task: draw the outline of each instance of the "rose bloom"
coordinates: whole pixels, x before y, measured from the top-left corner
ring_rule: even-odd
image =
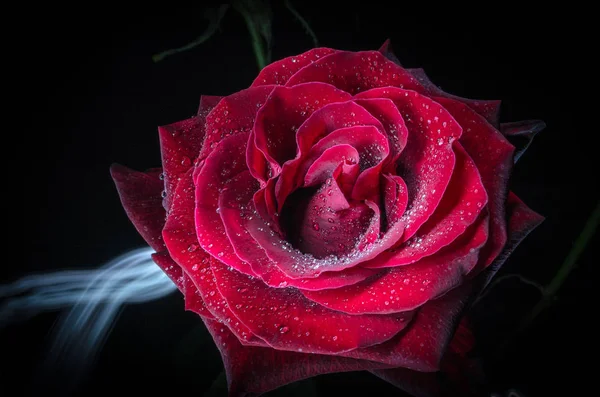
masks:
[[[352,52],[318,48],[273,63],[264,68],[249,88],[225,97],[202,96],[197,116],[159,128],[163,168],[137,172],[115,164],[111,171],[127,214],[145,240],[157,251],[152,257],[185,295],[185,308],[201,316],[223,357],[231,395],[259,394],[297,380],[323,373],[368,370],[415,395],[439,392],[428,376],[433,372],[456,373],[470,343],[465,323],[450,344],[464,311],[519,241],[543,219],[506,188],[513,163],[521,153],[510,140],[526,143],[544,124],[538,121],[498,124],[499,101],[473,101],[447,94],[431,83],[421,69],[403,69],[386,44],[378,51]]]

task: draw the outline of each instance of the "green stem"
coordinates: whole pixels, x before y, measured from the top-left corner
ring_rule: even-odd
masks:
[[[244,18],[252,38],[252,42],[253,48],[259,69],[262,70],[267,64],[267,56],[265,53],[263,42],[259,32],[253,20],[251,15],[247,12],[241,12]]]
[[[226,12],[229,6],[230,5],[221,5],[218,10],[209,10],[207,13],[207,18],[209,19],[209,23],[204,33],[193,41],[181,47],[164,51],[160,53],[153,55],[152,59],[155,63],[160,61],[169,56],[179,53],[187,51],[203,43],[213,36],[219,27],[220,23]]]
[[[534,321],[554,300],[558,291],[576,266],[577,261],[594,234],[600,221],[600,202],[599,202],[588,220],[579,236],[573,244],[572,248],[554,277],[551,281],[542,291],[542,298],[532,309],[504,344],[501,345],[499,351],[504,351],[503,347],[507,345],[509,341],[529,327]]]

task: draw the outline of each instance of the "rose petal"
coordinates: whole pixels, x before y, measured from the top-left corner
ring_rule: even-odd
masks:
[[[220,215],[223,221],[227,235],[237,255],[251,265],[253,273],[259,277],[268,285],[275,288],[292,287],[310,290],[316,290],[330,288],[336,288],[360,282],[373,274],[373,270],[358,268],[353,268],[340,272],[324,272],[319,277],[311,279],[293,279],[286,276],[268,258],[263,250],[244,228],[245,217],[251,216],[252,212],[247,204],[252,198],[253,193],[259,184],[247,171],[238,175],[229,181],[221,193],[219,200]]]
[[[369,226],[364,234],[360,239],[355,249],[348,254],[340,257],[332,256],[321,259],[303,253],[271,231],[268,224],[256,212],[246,219],[246,227],[252,236],[265,251],[267,255],[286,276],[293,278],[315,278],[325,272],[336,272],[351,268],[362,262],[372,259],[395,244],[401,238],[404,228],[402,222],[397,222],[389,228],[382,238],[377,239],[380,231],[380,212],[378,206],[369,201],[364,201],[375,213],[370,222]]]
[[[265,85],[284,85],[292,75],[302,68],[310,64],[324,56],[337,51],[329,48],[314,48],[299,55],[285,58],[281,60],[272,63],[263,68],[250,87]]]
[[[246,89],[222,98],[206,117],[206,136],[201,150],[198,156],[198,162],[205,158],[209,154],[221,140],[228,136],[249,131],[252,127],[258,111],[274,87],[275,86],[261,86]]]
[[[406,145],[409,133],[405,123],[399,111],[394,102],[389,99],[383,98],[375,98],[373,99],[356,99],[355,102],[366,109],[381,122],[388,139],[390,150],[390,154],[384,167],[385,171],[394,171],[400,154]]]
[[[442,359],[441,370],[437,372],[422,372],[414,371],[403,368],[397,368],[369,371],[415,397],[451,397],[455,396],[474,397],[483,395],[484,393],[481,387],[481,371],[476,360],[470,358],[464,353],[458,351],[463,348],[464,336],[467,332],[469,339],[473,338],[470,330],[465,331],[464,317],[456,331],[447,352]]]
[[[203,319],[220,352],[223,360],[228,383],[229,397],[246,397],[250,395],[259,395],[290,383],[322,374],[364,370],[387,367],[386,365],[360,360],[329,355],[309,354],[287,351],[283,351],[267,348],[242,346],[235,337],[226,328],[214,321]]]
[[[229,269],[221,263],[211,258],[211,264],[217,287],[226,300],[233,313],[256,335],[278,350],[289,350],[310,353],[333,354],[361,347],[371,346],[388,340],[405,327],[412,314],[411,312],[385,316],[353,316],[330,310],[309,301],[296,290],[291,288],[281,289],[268,287],[261,281]]]
[[[200,102],[198,111],[198,115],[203,115],[204,117],[217,105],[220,100],[224,98],[223,96],[218,96],[202,95],[200,99]]]
[[[247,169],[245,161],[245,144],[248,138],[248,133],[241,133],[223,138],[205,160],[204,165],[199,173],[195,177],[195,195],[196,199],[195,218],[195,229],[200,246],[211,255],[226,264],[246,274],[253,274],[250,266],[239,258],[235,253],[226,234],[219,212],[218,201],[220,192],[228,180]]]
[[[406,209],[408,201],[408,189],[403,179],[396,175],[392,175],[384,174],[383,176],[383,195],[382,193],[384,204],[384,225],[383,230],[387,230],[388,226],[394,224],[399,220]]]
[[[389,87],[374,89],[358,94],[356,98],[389,98],[394,102],[403,116],[409,131],[408,142],[399,161],[399,168],[398,173],[407,184],[409,195],[408,208],[400,220],[407,225],[401,242],[405,241],[414,235],[421,226],[432,214],[437,207],[447,187],[453,172],[455,161],[455,157],[452,147],[452,142],[460,137],[462,132],[460,125],[454,119],[442,106],[431,99],[412,91]]]
[[[437,297],[458,286],[477,262],[480,249],[488,238],[488,215],[481,217],[468,231],[452,244],[436,254],[422,259],[417,263],[411,265],[392,268],[378,277],[369,279],[354,285],[333,290],[314,291],[303,291],[304,296],[311,300],[331,309],[351,314],[383,314],[396,313],[417,308],[421,306],[426,302]]]
[[[506,207],[506,211],[508,218],[508,238],[506,244],[503,248],[501,253],[495,258],[493,262],[486,270],[485,278],[486,280],[483,285],[483,289],[486,286],[514,250],[529,233],[542,223],[545,218],[531,209],[525,204],[511,191],[509,191]],[[477,268],[472,271],[474,277],[482,270],[481,265],[485,263],[479,263]]]
[[[186,173],[192,166],[195,158],[197,157],[205,137],[205,116],[194,116],[194,117],[158,128],[161,152],[161,158],[163,170],[165,197],[165,208],[171,208],[173,192],[182,175]]]
[[[463,133],[460,142],[474,161],[481,176],[482,181],[488,195],[488,206],[491,218],[490,229],[490,238],[480,257],[481,267],[487,267],[500,252],[506,241],[506,229],[505,206],[507,194],[507,186],[513,162],[514,147],[507,141],[505,137],[484,119],[468,106],[453,99],[441,98],[434,98],[446,108],[463,128]]]
[[[326,182],[328,178],[333,178],[337,168],[343,173],[343,168],[340,168],[341,165],[353,166],[356,171],[355,175],[350,174],[349,179],[355,178],[358,174],[358,169],[356,164],[359,162],[360,158],[358,151],[352,146],[348,144],[340,144],[326,149],[312,164],[304,176],[303,186],[307,187],[320,185]],[[350,183],[354,185],[354,179]]]
[[[382,54],[376,51],[353,52],[339,51],[326,56],[311,64],[301,69],[288,80],[285,86],[293,86],[301,83],[318,81],[330,84],[344,91],[354,94],[377,87],[399,87],[419,91],[424,91],[418,82],[409,72],[385,58]]]
[[[487,120],[491,124],[497,128],[499,125],[499,118],[501,101],[497,100],[476,100],[464,98],[447,93],[442,90],[430,81],[424,70],[419,68],[420,69],[406,69],[425,87],[427,95],[434,97],[443,97],[459,101],[465,104]]]
[[[153,260],[173,282],[182,293],[184,293],[185,281],[185,276],[180,266],[172,259],[167,251],[160,252],[151,254]]]
[[[387,342],[364,349],[358,349],[341,354],[346,357],[358,358],[378,362],[423,372],[430,372],[437,371],[440,367],[440,362],[453,335],[472,290],[472,284],[466,283],[439,298],[426,303],[417,313],[411,323],[406,330]]]
[[[281,176],[278,180],[275,189],[279,209],[280,211],[287,197],[292,191],[301,186],[304,176],[313,162],[328,148],[340,144],[349,143],[357,149],[360,156],[361,152],[353,143],[348,142],[349,140],[356,141],[350,133],[358,130],[347,130],[353,126],[357,128],[366,128],[366,126],[373,126],[381,132],[371,130],[367,131],[361,130],[361,146],[365,147],[373,143],[366,135],[372,132],[375,139],[389,150],[383,131],[383,125],[364,108],[350,101],[346,101],[327,105],[316,111],[300,126],[295,137],[298,150],[295,157],[284,164],[281,171]],[[333,133],[337,134],[324,143],[319,142]],[[335,142],[338,138],[341,141]]]
[[[536,134],[544,129],[546,125],[542,120],[527,120],[518,122],[504,123],[500,124],[500,130],[502,133],[515,148],[514,161],[516,163],[522,155],[528,148]]]
[[[225,323],[235,335],[239,337],[242,343],[265,345],[262,341],[255,337],[244,325],[239,322],[227,307],[223,298],[217,290],[208,261],[210,256],[199,247],[194,230],[194,202],[193,169],[190,169],[183,177],[175,192],[176,202],[168,216],[163,232],[164,241],[173,259],[191,279],[205,304],[206,309],[217,319]]]
[[[134,171],[126,167],[117,164],[113,164],[110,169],[111,175],[116,186],[123,207],[128,217],[140,234],[149,245],[158,252],[165,250],[165,246],[162,237],[161,233],[165,220],[165,210],[162,204],[161,192],[163,191],[163,183],[156,172],[146,173]]]
[[[302,252],[320,259],[331,255],[340,256],[350,252],[366,231],[374,212],[364,203],[357,202],[350,204],[334,179],[328,179],[328,183],[323,184],[320,188],[306,188],[298,190],[289,197],[282,212],[282,219],[286,232],[286,240]]]
[[[163,251],[163,252],[152,254],[152,257],[155,262],[169,277],[175,284],[184,296],[185,302],[185,309],[193,312],[201,316],[214,319],[214,316],[208,311],[198,290],[193,283],[191,279],[171,257],[168,251]]]
[[[384,55],[385,57],[399,66],[402,66],[400,62],[394,53],[391,44],[391,40],[388,38],[382,45],[379,49],[378,51]]]
[[[364,266],[371,268],[392,267],[410,264],[418,261],[423,258],[433,254],[449,244],[463,234],[467,228],[475,221],[487,203],[487,195],[479,173],[473,161],[458,142],[453,142],[456,158],[456,166],[448,187],[440,203],[433,214],[421,227],[415,236],[402,245],[383,254]]]
[[[278,175],[284,162],[296,156],[296,131],[312,113],[331,103],[344,101],[350,98],[348,94],[324,83],[308,83],[290,88],[277,86],[269,96],[257,115],[253,130],[254,141],[250,141],[249,146],[254,145],[259,152],[263,154],[265,159],[270,166],[272,174],[268,177]],[[248,157],[253,159],[250,165],[255,163],[256,153]],[[254,173],[260,175],[262,167]]]

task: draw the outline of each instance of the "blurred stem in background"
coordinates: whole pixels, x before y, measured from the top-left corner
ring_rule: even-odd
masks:
[[[273,13],[269,0],[235,0],[228,4],[221,5],[217,8],[210,8],[205,11],[204,17],[208,20],[208,24],[204,32],[197,38],[193,41],[183,46],[165,51],[157,54],[152,57],[154,62],[158,62],[169,56],[190,50],[205,42],[213,36],[220,27],[222,20],[230,6],[243,17],[250,34],[253,49],[259,70],[263,68],[272,61],[271,49],[272,49],[272,25]],[[284,0],[284,6],[295,18],[302,26],[307,34],[311,37],[314,47],[318,47],[318,39],[308,23],[294,7],[289,0]]]

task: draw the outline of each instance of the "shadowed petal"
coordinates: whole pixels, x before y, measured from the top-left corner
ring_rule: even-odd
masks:
[[[165,246],[161,234],[165,221],[165,210],[162,204],[162,199],[161,194],[163,190],[163,182],[159,177],[160,172],[155,171],[146,173],[135,171],[121,165],[113,164],[110,169],[111,175],[116,186],[123,207],[127,215],[139,233],[150,246],[158,252],[165,250]]]

